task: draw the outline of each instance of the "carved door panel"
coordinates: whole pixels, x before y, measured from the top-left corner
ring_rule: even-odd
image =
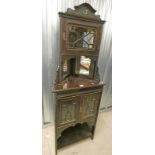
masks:
[[[81,119],[85,119],[96,115],[97,111],[98,103],[99,105],[100,96],[100,92],[96,93],[93,93],[85,94],[82,96],[82,100],[80,110],[81,113],[80,114]]]
[[[58,115],[56,116],[59,116],[58,121],[57,120],[58,125],[62,125],[70,123],[72,123],[76,122],[78,118],[79,104],[79,97],[68,97],[70,98],[65,98],[58,101]]]

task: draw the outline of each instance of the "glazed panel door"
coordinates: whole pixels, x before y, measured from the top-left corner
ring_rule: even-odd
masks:
[[[96,93],[94,93],[84,94],[82,97],[80,111],[80,118],[82,119],[86,119],[88,118],[96,115],[99,102],[100,98],[100,94],[102,93],[98,92]]]
[[[68,24],[67,27],[67,48],[70,49],[75,49],[90,50],[94,50],[95,46],[95,42],[96,30],[97,32],[96,28],[92,27],[88,27],[88,26],[85,27],[81,25],[72,24]]]
[[[73,123],[77,121],[78,119],[79,103],[79,97],[69,97],[67,98],[66,98],[58,100],[57,113],[57,118],[59,115],[59,119],[58,117],[57,122],[58,126],[64,125],[69,123]]]
[[[62,33],[61,37],[62,43],[62,52],[64,53],[68,52],[80,54],[86,53],[84,54],[90,54],[94,55],[98,54],[99,50],[100,36],[101,28],[101,24],[90,22],[92,23],[88,22],[79,20],[75,20],[69,19],[61,18],[61,29]]]

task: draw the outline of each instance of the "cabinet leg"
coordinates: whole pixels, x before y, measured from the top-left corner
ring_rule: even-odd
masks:
[[[92,141],[94,139],[94,135],[92,135],[91,138]]]
[[[57,142],[56,140],[55,151],[55,155],[59,154],[56,152],[58,152],[57,149]]]
[[[92,132],[91,138],[93,141],[94,137],[94,126],[92,126],[92,130],[91,128]]]

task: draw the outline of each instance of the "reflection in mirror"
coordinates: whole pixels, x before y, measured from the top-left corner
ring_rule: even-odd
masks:
[[[69,67],[68,69],[69,65],[69,63],[66,59],[63,64],[63,77],[66,77],[69,73]]]
[[[94,48],[95,36],[95,29],[93,28],[80,27],[75,25],[69,25],[68,28],[68,48],[81,48],[92,49]]]
[[[86,57],[87,56],[81,56],[80,61],[80,74],[88,76],[90,71],[91,59]]]
[[[66,73],[68,69],[67,62],[67,61],[66,59],[63,65],[63,72]]]
[[[75,73],[75,64],[76,60],[75,57],[69,57],[63,60],[62,73],[63,79],[71,75],[74,75]]]

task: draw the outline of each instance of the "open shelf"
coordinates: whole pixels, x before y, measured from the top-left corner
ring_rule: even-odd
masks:
[[[57,148],[59,149],[63,147],[79,141],[81,140],[92,136],[92,133],[88,125],[86,124],[88,123],[83,123],[85,124],[77,124],[76,126],[67,128],[67,129],[63,131],[60,138],[58,139],[57,144]]]

